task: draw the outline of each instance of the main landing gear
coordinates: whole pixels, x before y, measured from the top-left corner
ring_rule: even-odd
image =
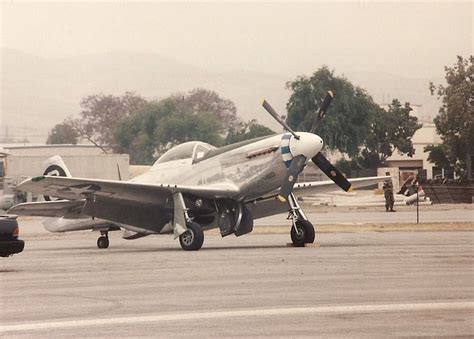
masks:
[[[187,230],[179,236],[180,244],[183,250],[188,251],[194,251],[198,250],[202,247],[204,239],[204,234],[201,226],[197,223],[192,221],[187,221]]]
[[[204,241],[204,234],[201,225],[195,222],[191,218],[188,213],[188,209],[186,206],[181,192],[176,192],[173,196],[175,209],[174,212],[174,228],[175,235],[179,234],[179,241],[181,246],[183,250],[188,251],[195,251],[199,250],[202,246]],[[187,228],[182,232],[184,224]]]
[[[313,243],[315,239],[315,231],[313,226],[308,220],[298,203],[296,197],[292,194],[290,194],[288,201],[290,208],[288,218],[292,220],[292,227],[290,233],[293,245],[296,247],[303,247],[305,243]]]
[[[109,247],[108,231],[101,231],[101,236],[98,238],[97,243],[98,248],[103,249],[105,249]]]

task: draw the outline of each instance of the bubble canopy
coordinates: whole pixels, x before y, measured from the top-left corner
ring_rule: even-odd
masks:
[[[172,148],[165,153],[155,162],[154,166],[160,164],[171,161],[186,159],[193,159],[193,161],[197,160],[203,157],[208,151],[217,148],[207,143],[196,141],[190,141],[176,146]]]

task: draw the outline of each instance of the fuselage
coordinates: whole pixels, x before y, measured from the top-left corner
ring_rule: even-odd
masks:
[[[149,171],[131,180],[140,183],[154,183],[159,184],[163,183],[198,186],[203,185],[210,186],[224,184],[231,184],[238,188],[240,193],[234,199],[239,200],[248,200],[260,197],[280,187],[288,166],[293,156],[304,153],[310,158],[320,151],[323,145],[322,139],[311,133],[299,133],[302,140],[296,140],[289,132],[264,138],[260,138],[232,146],[227,151],[212,150],[199,159],[195,149],[191,157],[163,162],[158,161]]]

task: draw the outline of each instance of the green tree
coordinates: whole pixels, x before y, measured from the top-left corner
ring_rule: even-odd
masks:
[[[237,118],[231,118],[234,105],[226,99],[221,98],[213,92],[203,90],[191,91],[189,95],[174,94],[160,101],[147,103],[134,113],[120,121],[113,130],[113,136],[122,151],[129,153],[132,164],[151,164],[157,156],[177,144],[188,141],[199,140],[218,146],[223,143],[222,130],[232,125]],[[224,114],[230,119],[219,119],[220,108],[229,112]],[[195,97],[199,92],[199,100]]]
[[[370,129],[369,121],[371,116],[378,108],[371,97],[361,88],[353,85],[344,77],[337,76],[324,65],[310,77],[300,76],[295,81],[287,83],[287,87],[292,91],[287,107],[288,115],[286,121],[293,129],[301,131],[309,131],[315,118],[320,105],[328,90],[332,90],[335,96],[324,121],[317,132],[322,137],[329,148],[336,149],[353,157],[359,153],[359,147],[363,142]]]
[[[110,148],[116,148],[116,142],[113,132],[115,126],[123,119],[129,116],[148,102],[145,99],[127,91],[124,95],[120,96],[97,94],[85,97],[80,103],[82,110],[80,114],[80,118],[76,119],[73,124],[79,135],[103,150],[106,154]]]
[[[327,66],[323,66],[310,77],[300,76],[295,81],[287,83],[287,87],[293,92],[286,106],[288,113],[286,121],[292,128],[301,131],[310,131],[320,105],[328,90],[332,90],[334,94],[334,99],[323,122],[319,127],[318,133],[330,149],[336,149],[347,154],[352,157],[359,153],[359,147],[363,142],[369,126],[369,118],[378,107],[363,89],[354,85],[344,77],[336,76]]]
[[[159,154],[178,143],[193,140],[201,140],[218,146],[222,144],[227,131],[233,129],[239,122],[236,116],[237,109],[231,100],[220,97],[216,92],[200,88],[196,88],[186,94],[174,94],[162,100],[150,102],[138,95],[128,92],[121,96],[98,94],[87,96],[80,103],[82,110],[79,118],[68,122],[78,137],[84,138],[100,148],[106,153],[110,151],[129,153],[132,164],[150,164]],[[58,130],[48,140],[53,140],[60,131]]]
[[[120,121],[113,129],[113,134],[120,151],[130,154],[130,160],[132,164],[152,164],[156,156],[156,151],[159,146],[155,136],[155,131],[160,120],[170,116],[176,113],[178,109],[175,102],[168,98],[157,102],[150,102],[144,105],[134,113]]]
[[[445,169],[451,166],[451,162],[447,157],[445,148],[443,144],[439,145],[428,145],[424,147],[424,152],[428,152],[429,154],[427,160],[434,164],[438,167],[441,168],[445,168]]]
[[[412,138],[414,134],[422,125],[418,123],[417,118],[409,115],[411,109],[408,102],[403,107],[397,99],[393,99],[392,103],[389,106],[387,111],[381,108],[377,108],[376,112],[369,117],[370,128],[364,140],[361,152],[361,158],[359,162],[364,168],[375,168],[385,165],[385,161],[397,150],[399,154],[405,154],[412,158],[415,152],[412,142]]]
[[[237,124],[232,128],[229,131],[225,140],[225,144],[231,144],[236,143],[242,141],[269,135],[275,134],[275,132],[267,127],[257,123],[255,119],[253,119],[246,122],[241,122]]]
[[[73,126],[70,120],[66,120],[62,123],[58,124],[54,126],[48,135],[46,142],[48,144],[77,144],[78,140],[78,134],[76,130]]]
[[[219,134],[219,123],[213,114],[205,112],[198,114],[189,114],[184,119],[178,116],[169,116],[161,120],[155,130],[155,134],[156,140],[161,148],[168,149],[173,146],[184,142],[197,140],[206,142],[211,144],[218,145],[222,144],[222,139]]]
[[[231,100],[220,97],[217,92],[201,88],[196,88],[186,94],[180,93],[173,94],[169,99],[176,103],[179,112],[189,115],[193,114],[208,113],[213,116],[218,123],[218,129],[221,134],[225,134],[227,130],[233,127],[238,121],[236,114],[237,110],[235,105]]]
[[[422,126],[417,123],[417,118],[409,115],[411,109],[408,103],[402,106],[397,99],[393,100],[387,112],[373,101],[372,97],[363,89],[353,85],[347,78],[335,76],[325,65],[317,71],[310,77],[299,77],[296,81],[286,84],[293,92],[287,105],[288,114],[287,123],[295,129],[307,131],[311,129],[321,102],[328,90],[332,90],[334,94],[334,100],[327,113],[323,123],[319,127],[318,133],[330,149],[336,149],[349,155],[352,160],[357,160],[358,166],[365,168],[372,168],[381,166],[396,150],[401,154],[413,155],[415,151],[411,140],[416,130]],[[356,166],[355,161],[341,164],[347,168]]]
[[[474,139],[474,56],[465,59],[458,55],[457,61],[452,67],[445,66],[445,77],[447,85],[438,85],[437,87],[432,83],[430,83],[430,90],[432,95],[437,94],[438,98],[442,98],[442,105],[439,110],[439,115],[434,119],[437,131],[441,137],[445,153],[447,157],[454,166],[457,172],[462,174],[465,179],[472,180],[472,162]]]

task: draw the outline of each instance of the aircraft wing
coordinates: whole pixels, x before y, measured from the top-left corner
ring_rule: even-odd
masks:
[[[231,198],[239,193],[238,187],[230,184],[224,184],[200,186],[173,185],[161,184],[153,184],[139,183],[127,181],[119,181],[96,179],[75,178],[55,176],[39,176],[27,180],[19,184],[16,189],[23,191],[64,199],[73,200],[79,200],[88,196],[92,196],[100,198],[124,200],[137,202],[150,203],[162,203],[168,199],[172,199],[172,194],[176,192],[187,193],[202,197],[215,198],[222,198],[226,197]]]
[[[300,183],[295,184],[293,191],[294,193],[299,194],[303,193],[311,195],[312,194],[317,194],[331,192],[340,190],[338,186],[334,182],[330,180],[326,180],[322,181],[319,181]],[[349,179],[348,180],[351,184],[352,189],[356,189],[359,188],[374,185],[391,177],[389,176],[376,176],[374,177],[369,177]]]
[[[275,199],[278,193],[277,189],[270,194],[257,201],[248,201],[246,205],[253,215],[254,219],[262,218],[281,213],[284,213],[288,211],[288,205],[280,202]],[[308,182],[295,184],[295,185],[292,191],[298,195],[305,194],[312,195],[322,193],[333,192],[342,190],[332,181],[328,179],[324,181]],[[376,184],[381,181],[386,180],[390,176],[379,176],[377,177],[371,177],[348,179],[351,183],[353,188],[357,188],[364,187]]]
[[[15,206],[9,209],[8,213],[13,214],[25,216],[57,217],[64,217],[70,219],[79,219],[85,217],[81,215],[81,211],[85,203],[85,199],[71,201],[67,200],[53,201],[42,201],[38,202],[22,203]]]

